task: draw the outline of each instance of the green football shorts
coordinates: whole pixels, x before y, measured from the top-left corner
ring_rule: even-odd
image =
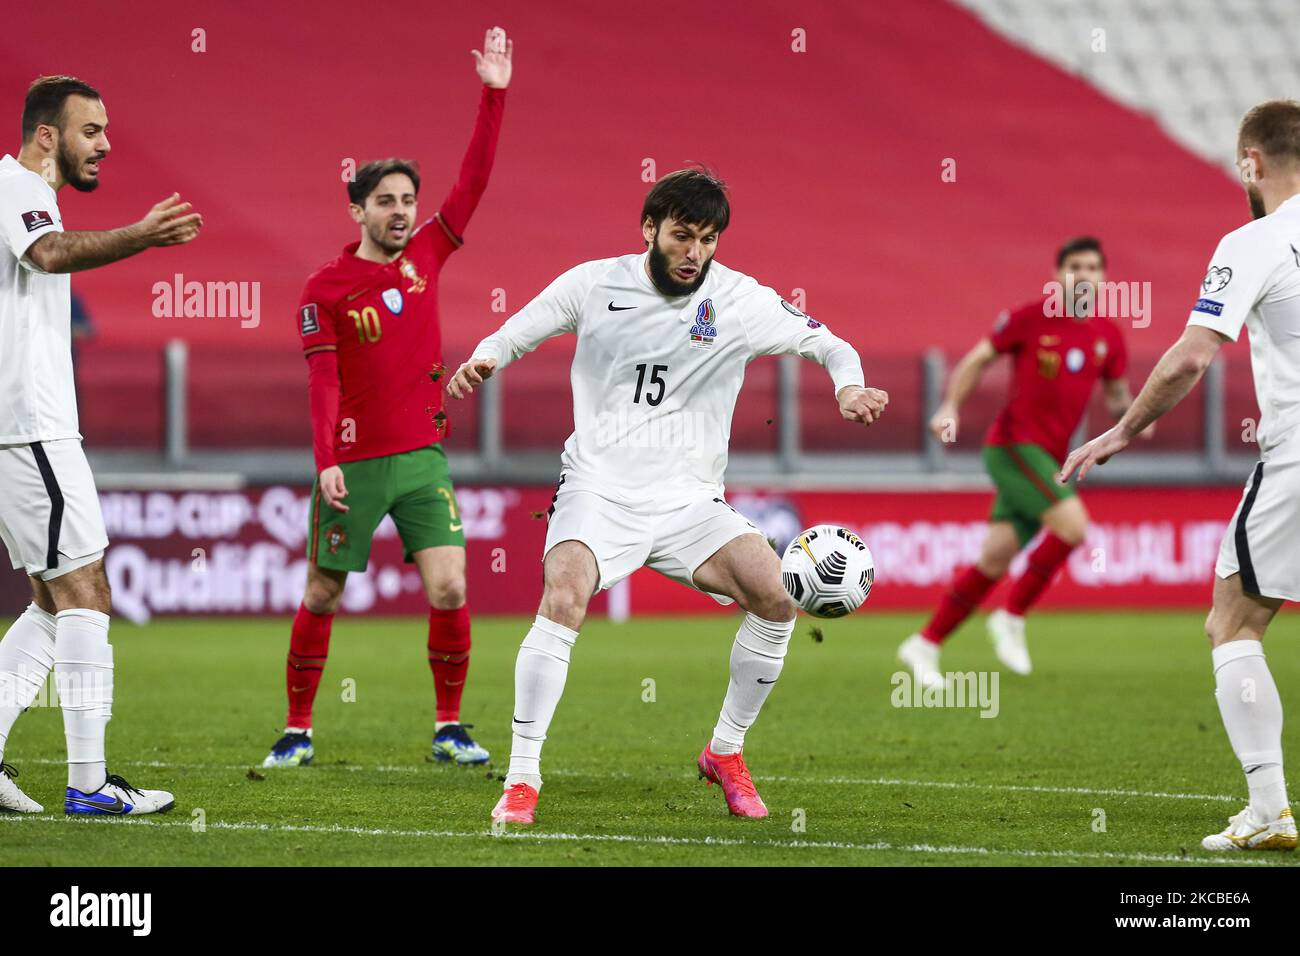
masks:
[[[1076,495],[1072,487],[1057,480],[1060,465],[1051,454],[1036,444],[1020,443],[997,446],[984,446],[983,457],[985,467],[993,481],[997,492],[990,516],[990,521],[1008,521],[1012,523],[1022,547],[1036,535],[1041,526],[1041,515],[1055,503]]]
[[[408,452],[340,464],[347,492],[343,502],[350,510],[341,513],[325,503],[319,489],[319,477],[313,485],[306,556],[320,567],[340,571],[364,571],[368,564],[373,534],[385,515],[391,515],[403,544],[404,560],[410,563],[414,552],[433,546],[465,546],[462,516],[458,510],[445,452],[436,444]]]

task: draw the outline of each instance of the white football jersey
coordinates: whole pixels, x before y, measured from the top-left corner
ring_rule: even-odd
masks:
[[[563,274],[473,351],[473,357],[496,359],[498,371],[547,339],[566,332],[577,334],[577,345],[571,371],[575,429],[563,448],[562,469],[566,490],[589,490],[628,505],[696,496],[705,491],[722,495],[733,412],[748,362],[759,356],[791,353],[811,359],[826,367],[836,390],[865,383],[859,357],[852,347],[752,278],[713,261],[703,285],[692,295],[669,299],[655,288],[646,271],[647,252],[583,263]]]
[[[0,445],[80,438],[71,357],[70,279],[68,274],[47,274],[23,257],[34,241],[49,232],[62,232],[62,222],[53,188],[39,175],[23,167],[11,154],[0,159],[0,230],[5,244],[0,253]]]
[[[1300,455],[1300,321],[1300,196],[1292,197],[1267,216],[1254,220],[1224,236],[1215,252],[1187,324],[1208,327],[1236,341],[1244,324],[1249,332],[1253,377],[1261,418],[1257,434],[1262,459],[1277,451],[1284,442]]]

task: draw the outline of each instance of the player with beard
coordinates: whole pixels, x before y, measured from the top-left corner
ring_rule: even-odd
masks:
[[[318,476],[313,490],[307,550],[309,562],[305,596],[293,622],[286,671],[288,714],[284,732],[262,764],[265,768],[308,765],[313,760],[312,708],[327,656],[331,626],[350,571],[366,571],[373,533],[385,515],[391,515],[402,541],[405,560],[416,565],[429,601],[427,651],[437,699],[432,757],[461,764],[483,764],[490,757],[460,722],[460,704],[469,663],[471,622],[466,604],[464,530],[441,443],[448,433],[441,388],[442,364],[437,289],[441,266],[463,243],[463,233],[486,188],[495,153],[511,66],[512,46],[502,29],[487,32],[483,52],[473,51],[476,71],[483,84],[475,127],[456,182],[433,217],[416,226],[420,175],[414,163],[397,158],[364,164],[347,187],[350,213],[361,236],[309,278],[298,310],[298,328],[308,365],[314,455]]]
[[[70,76],[39,77],[27,91],[22,118],[23,143],[18,155],[0,158],[0,362],[0,534],[15,569],[24,569],[32,582],[33,601],[0,641],[0,811],[40,812],[43,808],[17,788],[12,767],[2,762],[7,739],[19,714],[32,704],[52,668],[63,712],[68,758],[67,814],[114,815],[162,812],[174,806],[171,792],[139,789],[106,770],[105,735],[113,700],[113,652],[108,640],[111,601],[103,560],[107,539],[95,484],[81,444],[71,353],[70,272],[103,266],[153,247],[186,243],[196,237],[203,221],[175,194],[157,205],[138,223],[107,231],[67,232],[63,228],[56,195],[65,185],[84,193],[98,188],[101,165],[110,152],[106,110],[96,89]]]
[[[884,391],[866,388],[856,350],[754,279],[714,262],[717,243],[729,222],[730,206],[722,183],[706,170],[682,170],[665,176],[648,192],[640,222],[647,252],[585,263],[566,272],[476,348],[447,385],[456,399],[549,338],[567,332],[578,337],[571,373],[575,428],[565,445],[543,556],[544,591],[538,613],[517,655],[511,760],[503,794],[491,814],[493,821],[533,823],[541,784],[540,753],[566,680],[570,656],[592,596],[644,566],[746,611],[731,652],[729,685],[712,739],[697,759],[700,776],[721,785],[730,813],[748,818],[768,815],[742,756],[743,741],[780,674],[795,620],[795,606],[781,584],[780,560],[760,531],[726,504],[723,484],[732,416],[747,364],[760,355],[797,354],[818,362],[829,371],[843,418],[869,425],[880,417],[888,400]]]
[[[987,627],[997,659],[1016,675],[1031,672],[1024,619],[1086,536],[1090,517],[1074,490],[1055,479],[1071,435],[1085,413],[1096,384],[1101,381],[1108,410],[1118,420],[1133,400],[1125,374],[1127,361],[1125,341],[1114,318],[1098,314],[1099,288],[1105,281],[1106,260],[1098,239],[1082,236],[1063,243],[1056,255],[1057,274],[1043,296],[999,316],[990,334],[982,338],[955,366],[944,397],[928,425],[939,441],[956,441],[961,408],[992,364],[1004,354],[1012,359],[1013,382],[1008,400],[986,434],[983,461],[997,492],[978,562],[958,572],[928,623],[899,646],[897,657],[923,686],[941,686],[945,678],[939,667],[940,647],[1007,574],[1015,557],[1045,528],[1043,537],[1028,554],[1027,568],[1012,582],[1003,606],[987,616]]]
[[[1103,464],[1188,395],[1225,343],[1238,340],[1244,325],[1249,332],[1251,363],[1261,417],[1257,434],[1260,456],[1221,543],[1215,569],[1212,606],[1204,628],[1210,640],[1217,702],[1229,741],[1244,771],[1250,801],[1221,832],[1205,836],[1201,846],[1213,851],[1294,850],[1299,842],[1283,775],[1282,702],[1261,645],[1269,624],[1285,601],[1300,601],[1300,562],[1297,558],[1297,531],[1300,527],[1300,101],[1269,101],[1250,110],[1241,121],[1236,153],[1253,220],[1223,236],[1213,256],[1182,336],[1159,361],[1130,409],[1116,426],[1070,454],[1061,472],[1064,481],[1077,469],[1082,481],[1093,466]]]

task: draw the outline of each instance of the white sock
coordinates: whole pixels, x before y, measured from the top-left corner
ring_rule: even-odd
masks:
[[[730,682],[710,747],[715,754],[723,755],[739,752],[743,747],[746,732],[753,724],[781,672],[795,621],[779,622],[767,621],[747,612],[737,633],[730,658]]]
[[[33,603],[24,612],[9,628],[0,644],[0,759],[2,761],[7,738],[18,716],[30,706],[43,686],[54,661],[56,618]]]
[[[58,612],[55,642],[55,675],[63,714],[68,756],[68,786],[86,792],[95,791],[103,785],[106,775],[104,740],[106,727],[110,719],[113,693],[113,653],[108,641],[109,615],[89,609],[70,609]]]
[[[538,615],[523,642],[517,657],[515,673],[515,709],[512,722],[512,743],[511,756],[505,787],[521,782],[541,790],[540,753],[553,715],[563,692],[572,648],[578,636],[577,632]]]
[[[1250,795],[1250,804],[1257,818],[1263,821],[1275,821],[1288,804],[1283,774],[1281,742],[1283,715],[1280,697],[1266,661],[1261,641],[1238,639],[1213,648],[1212,657],[1216,681],[1216,698],[1231,745],[1245,772]]]

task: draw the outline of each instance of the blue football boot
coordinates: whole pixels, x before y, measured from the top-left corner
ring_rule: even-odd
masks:
[[[132,786],[121,776],[109,774],[103,786],[96,791],[86,792],[70,787],[66,789],[65,814],[70,816],[83,815],[136,815],[170,811],[175,805],[173,794],[162,790],[143,790]]]
[[[443,762],[454,762],[460,765],[475,765],[487,763],[490,757],[489,752],[473,740],[466,730],[473,725],[455,723],[446,725],[436,732],[432,744],[432,755],[434,759]]]
[[[293,767],[310,765],[314,758],[314,750],[310,734],[302,732],[286,732],[274,745],[271,751],[261,764],[262,768],[272,768]]]

